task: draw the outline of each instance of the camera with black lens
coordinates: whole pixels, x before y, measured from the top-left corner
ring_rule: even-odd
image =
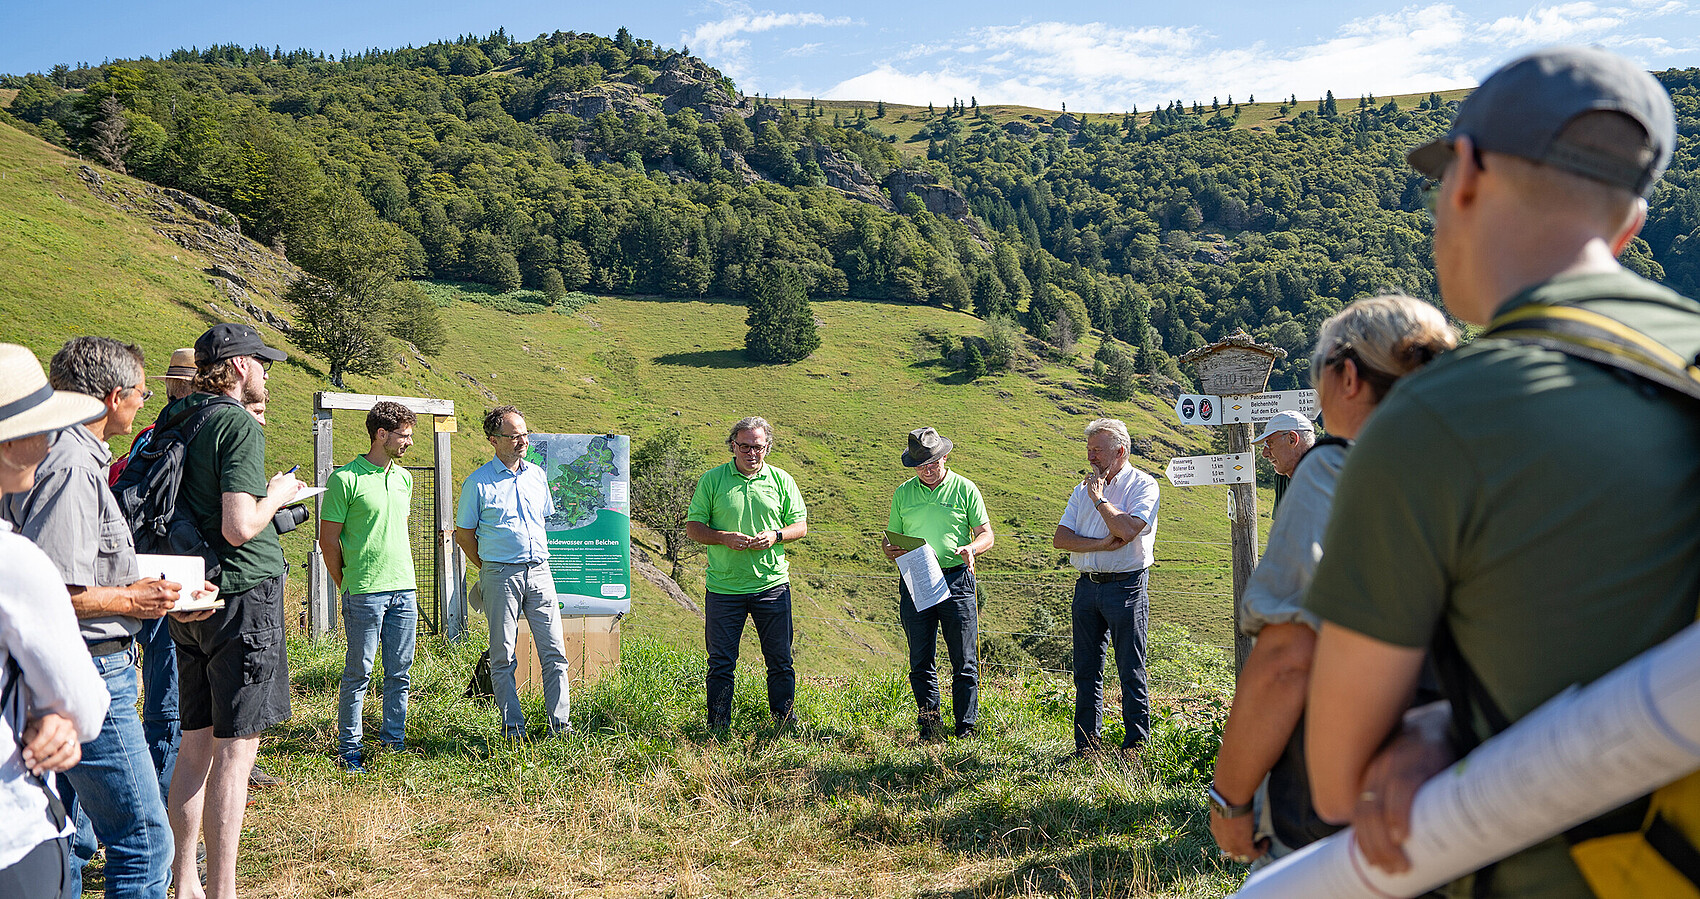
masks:
[[[309,511],[305,505],[298,504],[283,507],[276,512],[273,519],[273,526],[280,535],[292,531],[307,521],[310,515]]]

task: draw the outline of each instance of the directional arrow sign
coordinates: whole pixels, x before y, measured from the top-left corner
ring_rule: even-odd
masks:
[[[1176,486],[1222,485],[1253,482],[1255,475],[1253,453],[1247,453],[1175,457],[1170,460],[1165,471],[1165,476]]]
[[[1299,411],[1314,420],[1319,409],[1316,390],[1291,390],[1222,397],[1207,395],[1181,395],[1174,408],[1182,424],[1195,425],[1216,425],[1242,423],[1262,423],[1282,411]]]

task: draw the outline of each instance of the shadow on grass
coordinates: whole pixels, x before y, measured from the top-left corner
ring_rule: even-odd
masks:
[[[706,351],[667,354],[659,356],[653,360],[654,364],[689,367],[723,369],[752,368],[765,364],[750,360],[739,350],[720,350],[710,351]]]
[[[1043,853],[1030,858],[1008,873],[992,876],[958,890],[918,891],[916,899],[973,899],[1014,896],[1127,897],[1165,893],[1187,881],[1210,876],[1233,876],[1191,839],[1184,836],[1138,847],[1100,842],[1060,852]]]

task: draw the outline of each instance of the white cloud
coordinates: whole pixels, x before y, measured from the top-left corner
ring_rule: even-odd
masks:
[[[780,13],[768,12],[756,13],[746,10],[722,19],[702,24],[683,38],[696,54],[705,57],[724,54],[735,55],[747,48],[749,42],[735,39],[736,35],[759,33],[785,28],[816,26],[823,27],[845,26],[853,22],[849,17],[827,17],[817,13]]]
[[[1486,19],[1445,1],[1354,19],[1322,39],[1298,46],[1277,47],[1264,40],[1244,46],[1222,46],[1213,34],[1198,28],[1123,27],[1101,23],[1042,22],[974,29],[959,40],[900,50],[868,71],[837,83],[821,96],[845,99],[881,99],[918,104],[974,96],[986,103],[1012,103],[1111,112],[1137,106],[1145,110],[1172,100],[1208,102],[1212,96],[1313,99],[1330,90],[1343,99],[1369,93],[1381,96],[1471,86],[1499,63],[1539,45],[1561,42],[1611,43],[1640,59],[1669,56],[1679,51],[1665,40],[1626,30],[1631,24],[1688,10],[1682,0],[1619,0],[1629,5],[1606,6],[1582,0],[1533,8],[1523,16]]]

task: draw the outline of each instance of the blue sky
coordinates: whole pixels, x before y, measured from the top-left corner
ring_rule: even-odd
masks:
[[[1537,4],[1502,2],[1360,2],[1353,4],[1224,0],[1209,3],[1079,0],[1070,4],[869,0],[853,4],[633,0],[594,4],[493,0],[478,4],[380,0],[296,0],[288,3],[91,1],[71,6],[14,0],[0,27],[0,72],[45,71],[53,65],[161,54],[175,47],[227,43],[325,50],[392,48],[503,27],[522,40],[556,29],[610,34],[622,26],[665,47],[688,48],[734,78],[746,93],[944,104],[955,98],[1092,111],[1144,110],[1168,100],[1316,98],[1326,90],[1347,98],[1471,86],[1499,64],[1527,49],[1554,43],[1598,43],[1654,69],[1700,66],[1700,0],[1629,0]]]

